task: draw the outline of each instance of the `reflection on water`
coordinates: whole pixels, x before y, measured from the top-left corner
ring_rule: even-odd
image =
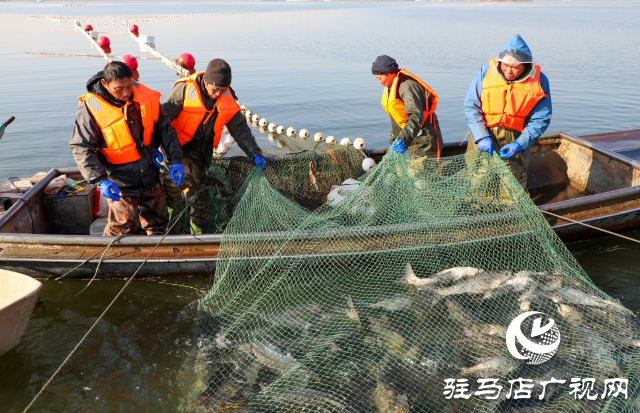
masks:
[[[37,401],[31,411],[63,412],[98,411],[123,411],[148,412],[174,411],[191,388],[190,373],[192,364],[181,366],[192,347],[194,318],[199,300],[204,294],[193,289],[160,283],[156,281],[133,281],[127,289]],[[20,346],[0,357],[0,411],[21,411],[85,333],[123,285],[124,281],[96,281],[80,298],[46,304],[45,310],[36,308]],[[42,298],[57,298],[76,294],[88,281],[46,281],[41,293]],[[207,290],[211,284],[211,278],[185,278],[168,281]]]

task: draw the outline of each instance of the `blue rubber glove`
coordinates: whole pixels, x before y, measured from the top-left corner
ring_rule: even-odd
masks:
[[[159,150],[154,148],[152,152],[152,161],[155,166],[160,169],[164,169],[161,163],[164,159],[162,154]]]
[[[256,156],[253,160],[256,166],[260,166],[263,171],[266,169],[267,165],[263,157],[261,156]]]
[[[517,153],[522,152],[522,147],[516,142],[505,145],[505,146],[502,147],[499,154],[500,158],[507,158],[505,159],[511,158],[517,154]]]
[[[477,149],[481,151],[484,151],[489,153],[489,155],[493,156],[494,147],[494,143],[493,142],[489,136],[481,138],[476,144],[477,144]]]
[[[121,197],[120,191],[117,185],[108,179],[106,179],[98,185],[99,188],[104,197],[110,199],[114,201],[120,201]]]
[[[403,153],[407,150],[407,146],[400,138],[393,143],[393,150],[397,152],[398,153]]]
[[[183,181],[185,175],[184,168],[181,162],[180,164],[172,164],[170,168],[170,175],[171,179],[176,186],[180,186]]]
[[[0,125],[0,140],[4,134],[6,126],[7,125],[1,124]]]

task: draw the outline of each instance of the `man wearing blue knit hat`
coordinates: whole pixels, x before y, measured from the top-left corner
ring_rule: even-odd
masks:
[[[381,105],[390,117],[392,128],[389,143],[395,152],[404,153],[409,148],[408,155],[413,159],[428,157],[439,157],[442,144],[442,137],[435,111],[437,106],[438,96],[427,84],[405,69],[400,69],[395,59],[388,56],[384,55],[377,57],[372,66],[372,73],[385,88],[382,97]]]

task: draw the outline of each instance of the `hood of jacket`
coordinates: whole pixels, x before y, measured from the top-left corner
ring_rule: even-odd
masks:
[[[126,102],[120,100],[116,98],[107,91],[101,83],[103,72],[102,70],[94,75],[87,81],[86,88],[89,93],[97,94],[104,99],[109,103],[114,106],[119,108],[124,106]]]
[[[521,82],[533,75],[534,68],[532,52],[522,37],[517,33],[513,38],[511,38],[503,48],[500,53],[497,60],[501,59],[505,56],[512,56],[525,65],[525,70],[521,76],[514,80],[510,81],[505,78],[498,63],[498,72],[503,80],[508,83],[514,83]]]
[[[513,38],[508,41],[501,51],[498,59],[500,59],[505,55],[509,55],[517,59],[522,63],[533,63],[533,57],[530,49],[526,43],[518,33]]]

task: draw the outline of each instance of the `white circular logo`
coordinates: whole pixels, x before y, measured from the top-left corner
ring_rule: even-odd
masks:
[[[508,350],[513,357],[520,360],[529,360],[525,363],[532,365],[542,364],[552,358],[556,352],[561,339],[559,330],[554,320],[545,316],[548,320],[547,324],[542,325],[542,317],[535,318],[532,323],[527,321],[526,325],[532,329],[529,338],[522,331],[523,323],[531,316],[537,314],[545,314],[537,311],[530,311],[522,314],[515,318],[510,324],[506,333],[506,341]]]

